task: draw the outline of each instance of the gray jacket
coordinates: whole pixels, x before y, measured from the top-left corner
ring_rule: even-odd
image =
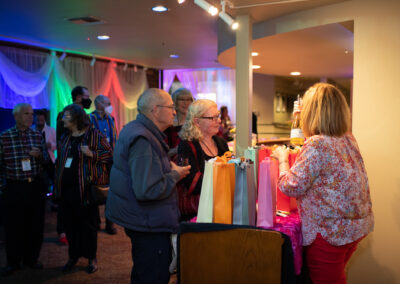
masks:
[[[171,171],[170,163],[167,154],[169,149],[164,141],[165,135],[158,129],[154,123],[143,114],[139,114],[136,120],[129,123],[122,129],[114,151],[114,161],[111,172],[110,181],[110,188],[107,199],[106,214],[108,219],[130,230],[145,232],[176,232],[179,224],[179,213],[176,186],[180,175],[175,171]]]

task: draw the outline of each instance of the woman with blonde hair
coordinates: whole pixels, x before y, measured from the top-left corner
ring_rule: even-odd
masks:
[[[210,100],[202,99],[194,102],[190,105],[186,119],[181,131],[180,130],[179,135],[182,140],[178,147],[178,155],[180,158],[187,159],[189,164],[191,165],[190,173],[183,180],[183,182],[187,188],[194,187],[193,194],[201,195],[200,194],[202,183],[202,174],[204,171],[205,161],[210,159],[216,156],[220,156],[229,150],[228,146],[225,140],[217,135],[220,123],[218,108],[216,103]],[[190,215],[182,215],[180,220],[189,220],[197,214],[192,214]],[[195,180],[195,176],[200,176],[200,178]]]
[[[374,221],[367,174],[361,154],[354,136],[350,132],[350,111],[344,96],[335,86],[324,83],[317,83],[305,93],[301,115],[302,129],[307,139],[294,165],[289,170],[288,159],[288,151],[281,147],[277,148],[273,154],[279,159],[280,175],[278,185],[279,189],[285,194],[297,198],[299,211],[302,222],[303,245],[305,249],[306,261],[311,279],[314,284],[323,283],[346,283],[345,266],[357,247],[360,240],[373,230]]]

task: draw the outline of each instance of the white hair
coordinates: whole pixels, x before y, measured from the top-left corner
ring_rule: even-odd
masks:
[[[106,100],[107,98],[108,100],[108,97],[101,94],[97,96],[94,101],[95,107],[97,109],[99,105],[100,104]]]
[[[154,106],[160,103],[163,99],[162,95],[165,93],[167,95],[169,94],[163,90],[156,88],[150,88],[146,90],[145,90],[140,96],[137,102],[137,109],[139,113],[144,114],[148,114]]]
[[[15,105],[13,109],[12,114],[14,115],[18,113],[20,113],[21,109],[24,108],[28,107],[32,108],[32,106],[30,104],[26,103],[20,103],[16,105]]]

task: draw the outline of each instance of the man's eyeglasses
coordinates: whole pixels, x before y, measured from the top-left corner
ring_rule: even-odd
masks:
[[[200,117],[198,118],[205,119],[206,119],[214,121],[218,121],[219,117],[219,115],[215,116],[208,116]]]
[[[160,105],[155,105],[158,107],[163,107],[168,108],[172,110],[175,109],[175,105],[166,106]]]

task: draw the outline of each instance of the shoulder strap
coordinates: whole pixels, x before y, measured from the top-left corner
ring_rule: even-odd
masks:
[[[200,177],[201,177],[203,173],[200,170],[198,158],[197,156],[197,152],[195,147],[192,141],[188,141],[188,143],[191,148],[194,155],[195,161],[196,159],[197,170],[198,170],[193,179],[188,191],[188,194],[191,194],[194,190]]]

